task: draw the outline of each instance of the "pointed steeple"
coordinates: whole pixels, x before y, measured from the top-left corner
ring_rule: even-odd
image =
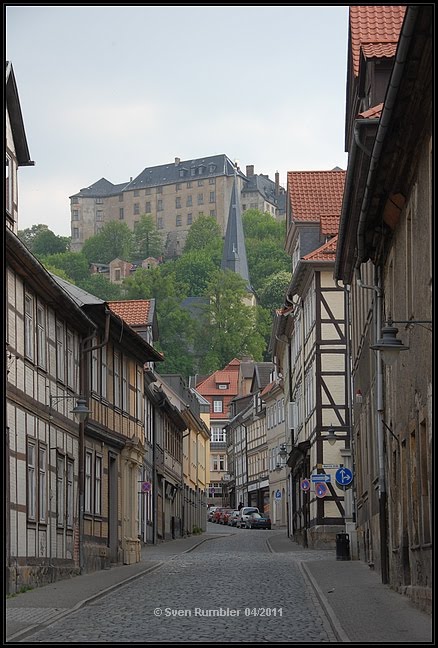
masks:
[[[233,185],[228,219],[225,237],[221,268],[231,270],[241,276],[247,283],[248,290],[251,290],[249,276],[242,221],[240,203],[240,198],[237,187],[237,178],[235,173]]]

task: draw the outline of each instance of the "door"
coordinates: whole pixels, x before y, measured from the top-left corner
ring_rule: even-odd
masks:
[[[113,563],[118,561],[118,480],[117,459],[117,455],[109,453],[108,487],[108,519],[109,523],[108,538],[108,542],[110,557],[110,561]]]

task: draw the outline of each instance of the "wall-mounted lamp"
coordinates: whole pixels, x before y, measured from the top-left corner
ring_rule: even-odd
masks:
[[[371,349],[382,351],[382,358],[386,365],[392,366],[396,360],[400,351],[408,350],[410,346],[405,346],[396,336],[398,332],[397,328],[393,326],[394,323],[407,324],[432,324],[432,321],[418,320],[412,320],[394,321],[390,319],[386,322],[386,326],[381,329],[381,333],[382,337],[378,340],[376,344],[370,346]]]
[[[327,431],[327,433],[324,438],[328,441],[329,444],[333,446],[339,438],[336,435],[336,433],[334,429],[333,428],[329,428]]]
[[[71,411],[75,415],[79,422],[84,422],[86,418],[91,412],[88,408],[86,399],[82,396],[55,396],[49,395],[50,406],[50,410],[52,410],[54,405],[61,400],[77,399],[76,405],[74,407]]]

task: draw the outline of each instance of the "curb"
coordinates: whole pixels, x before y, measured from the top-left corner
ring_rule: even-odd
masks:
[[[302,572],[307,578],[314,590],[319,602],[325,613],[334,633],[337,638],[338,642],[344,643],[351,642],[350,638],[346,634],[336,616],[335,612],[322,592],[316,581],[310,572],[305,562],[297,561]]]

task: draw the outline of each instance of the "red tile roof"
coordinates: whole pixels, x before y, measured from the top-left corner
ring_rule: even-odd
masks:
[[[362,52],[366,58],[390,58],[394,57],[397,47],[397,43],[369,43],[371,44],[366,44],[361,47]]]
[[[107,303],[113,312],[124,320],[129,326],[144,325],[149,324],[150,300],[126,300],[124,301],[111,301]]]
[[[334,262],[336,257],[336,253],[338,237],[337,235],[332,238],[326,243],[322,246],[316,250],[303,257],[303,260],[310,261],[321,261]]]
[[[240,361],[235,359],[222,370],[219,370],[213,373],[198,384],[196,386],[196,390],[203,396],[215,395],[228,396],[232,397],[238,394],[238,381]],[[224,384],[226,381],[229,385],[229,390],[221,390],[217,388],[216,384]],[[225,375],[227,376],[227,380],[221,380]]]
[[[326,216],[329,225],[329,217],[340,217],[346,172],[340,169],[332,171],[307,171],[287,172],[287,190],[290,202],[292,217],[293,221],[319,222],[322,216]]]
[[[222,371],[218,371],[215,373],[215,377],[216,383],[224,384],[225,383],[230,383],[230,373],[228,372]]]
[[[359,73],[359,63],[361,48],[366,56],[387,57],[391,49],[387,44],[397,44],[406,9],[406,6],[378,5],[370,5],[368,6],[350,6],[350,35],[353,64],[353,72],[356,77]]]
[[[321,233],[324,235],[328,235],[332,236],[338,233],[339,225],[340,215],[325,214],[321,214],[320,222],[321,224]]]
[[[383,110],[383,103],[384,102],[380,103],[374,107],[368,109],[368,110],[358,114],[357,118],[367,119],[368,118],[380,118],[382,110]]]

